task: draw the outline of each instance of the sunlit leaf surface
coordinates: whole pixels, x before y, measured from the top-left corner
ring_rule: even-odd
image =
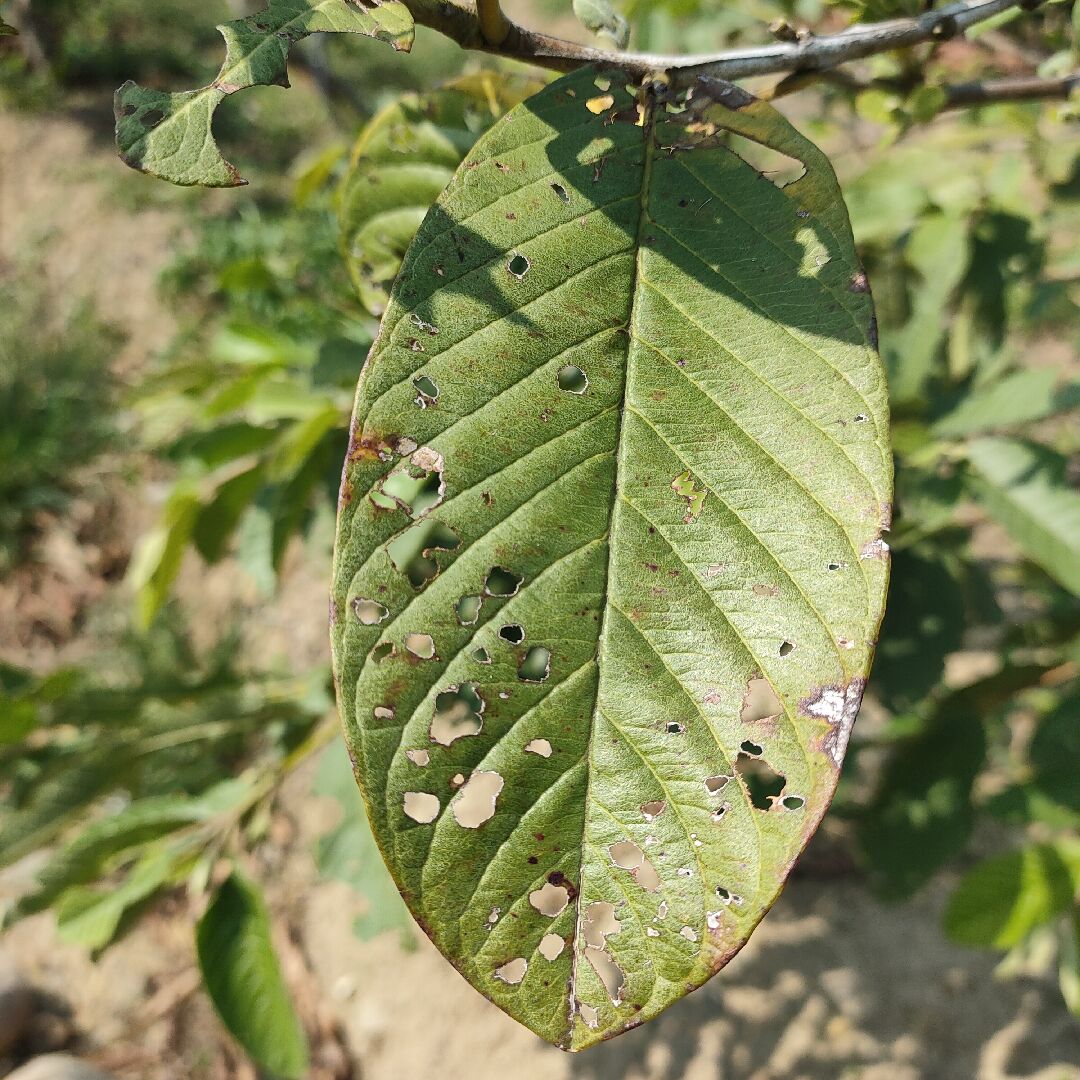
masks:
[[[411,910],[446,956],[478,990],[550,1042],[576,1050],[642,1023],[710,977],[736,953],[769,907],[829,804],[861,697],[885,598],[891,482],[885,390],[868,287],[854,252],[844,206],[827,159],[768,106],[725,84],[701,86],[690,101],[635,96],[616,75],[582,71],[551,85],[503,118],[468,155],[410,246],[360,385],[343,485],[331,613],[336,670],[346,734],[378,843]]]

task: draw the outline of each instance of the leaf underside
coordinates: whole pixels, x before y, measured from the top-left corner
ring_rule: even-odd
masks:
[[[546,1040],[575,1051],[638,1025],[708,979],[736,953],[771,904],[829,803],[869,666],[885,597],[891,476],[884,377],[874,346],[873,309],[829,162],[768,106],[723,83],[674,103],[633,95],[620,77],[581,70],[554,83],[506,115],[469,153],[410,246],[361,382],[342,485],[331,615],[335,668],[347,740],[378,844],[414,916],[448,958],[479,991]],[[803,174],[782,189],[746,162],[737,134],[798,161]]]
[[[269,0],[267,7],[259,13],[218,26],[227,46],[226,58],[216,79],[206,87],[186,92],[170,92],[144,88],[129,80],[115,93],[116,142],[121,159],[131,167],[176,184],[228,187],[246,183],[233,165],[222,156],[211,131],[215,108],[229,95],[255,85],[289,86],[286,61],[292,44],[316,32],[353,32],[383,40],[402,51],[410,50],[414,33],[413,20],[407,8],[396,0]]]

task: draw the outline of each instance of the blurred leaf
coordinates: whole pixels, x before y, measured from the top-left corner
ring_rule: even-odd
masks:
[[[210,501],[200,509],[192,530],[192,539],[202,558],[209,563],[217,562],[227,553],[229,541],[242,517],[265,480],[265,468],[261,463],[234,476],[220,484]]]
[[[141,857],[134,867],[117,886],[103,888],[75,887],[65,891],[56,907],[58,932],[62,939],[98,951],[105,948],[117,934],[126,915],[135,907],[148,900],[164,886],[179,879],[190,866],[191,851],[160,848],[151,850]]]
[[[219,887],[195,930],[198,958],[206,989],[224,1024],[256,1062],[272,1075],[289,1080],[301,1080],[307,1073],[309,1064],[307,1041],[292,1004],[271,939],[269,916],[261,896],[252,884],[234,870]]]
[[[630,31],[629,23],[615,8],[611,0],[573,0],[573,11],[580,23],[592,33],[598,36],[607,47],[619,50],[625,49],[629,41]]]
[[[894,552],[888,605],[882,625],[874,669],[874,691],[891,710],[900,711],[912,707],[925,697],[941,678],[946,656],[961,647],[965,623],[965,607],[956,559],[944,554],[939,547],[899,549]]]
[[[1059,963],[1059,984],[1063,998],[1067,1007],[1074,1016],[1080,1019],[1080,905],[1074,905],[1065,925]]]
[[[376,115],[360,133],[337,195],[342,252],[363,304],[372,314],[381,315],[403,256],[423,218],[477,138],[507,109],[541,86],[539,80],[487,72],[423,94],[407,94]]]
[[[1072,906],[1074,894],[1080,887],[1080,840],[1033,845],[980,863],[964,877],[950,898],[944,917],[945,932],[956,943],[973,946],[1007,948],[1017,944],[1030,932]]]
[[[939,437],[953,438],[979,434],[1032,422],[1080,406],[1080,383],[1057,389],[1058,375],[1053,369],[1033,369],[1013,373],[986,387],[967,394],[953,410],[935,423],[933,433]]]
[[[165,602],[180,568],[200,512],[200,500],[194,481],[180,481],[173,489],[169,496],[157,527],[140,538],[128,569],[128,579],[136,593],[137,623],[144,629],[149,627]]]
[[[65,891],[75,886],[88,884],[101,876],[108,862],[116,856],[190,825],[204,822],[236,803],[248,790],[248,784],[238,780],[226,780],[197,798],[184,795],[153,796],[135,801],[117,812],[93,821],[69,844],[53,856],[39,873],[35,890],[19,900],[7,921],[27,916],[48,907]]]
[[[225,97],[252,85],[289,85],[286,66],[290,45],[315,32],[352,32],[374,37],[407,52],[413,40],[413,20],[406,7],[395,0],[385,0],[369,9],[345,0],[271,0],[260,13],[218,26],[227,46],[227,56],[215,81],[202,89],[178,94],[146,89],[129,80],[115,94],[116,142],[121,158],[131,167],[180,185],[235,186],[245,182],[219,151],[210,128],[214,112]]]
[[[1066,461],[1048,448],[1012,440],[987,438],[972,442],[967,452],[971,470],[971,489],[976,498],[1007,531],[1025,555],[1073,593],[1080,595],[1080,494],[1068,487],[1065,479]]]
[[[1039,719],[1028,753],[1033,770],[1030,782],[1035,789],[1058,804],[1080,814],[1080,692],[1074,691],[1062,697],[1051,711]]]
[[[339,743],[329,747],[323,752],[313,787],[314,793],[333,798],[341,808],[341,818],[336,827],[318,839],[316,854],[320,875],[346,882],[363,897],[367,909],[353,921],[354,931],[364,941],[381,933],[396,930],[403,948],[415,948],[414,922],[389,873],[376,845],[344,745]]]

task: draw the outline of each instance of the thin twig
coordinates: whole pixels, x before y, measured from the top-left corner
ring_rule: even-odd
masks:
[[[487,44],[493,46],[500,46],[505,40],[510,31],[510,24],[501,10],[499,0],[476,0],[477,19],[482,37]]]
[[[1018,77],[975,81],[945,86],[946,98],[944,108],[951,109],[1003,102],[1056,99],[1068,100],[1072,94],[1080,89],[1080,70],[1059,78]]]
[[[876,54],[955,36],[973,25],[1018,6],[1029,6],[1029,0],[959,0],[915,17],[850,27],[838,33],[702,55],[667,56],[643,53],[611,52],[584,46],[520,27],[507,21],[507,35],[497,47],[485,40],[476,11],[440,0],[404,0],[417,22],[450,37],[464,48],[490,52],[560,71],[569,71],[590,63],[619,68],[635,78],[666,71],[674,83],[685,87],[701,75],[729,80],[785,72],[819,71]]]

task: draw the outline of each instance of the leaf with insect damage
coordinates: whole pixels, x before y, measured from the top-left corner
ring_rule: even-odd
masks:
[[[346,32],[364,34],[387,42],[395,49],[409,51],[414,33],[412,17],[405,5],[395,0],[270,0],[264,11],[217,27],[226,41],[227,56],[215,81],[196,91],[174,93],[145,88],[129,80],[115,93],[116,143],[121,159],[131,167],[177,184],[228,187],[245,183],[234,166],[221,155],[211,130],[214,111],[226,96],[255,85],[289,86],[286,67],[291,44],[316,32]]]
[[[447,957],[477,989],[548,1041],[577,1050],[642,1023],[710,977],[738,951],[775,898],[830,802],[871,659],[885,594],[891,477],[885,380],[874,346],[873,309],[834,176],[826,158],[768,106],[725,84],[699,84],[691,98],[633,93],[617,75],[582,71],[559,80],[507,114],[474,147],[422,225],[406,256],[361,381],[342,486],[331,612],[334,658],[345,731],[377,841],[412,912]]]

